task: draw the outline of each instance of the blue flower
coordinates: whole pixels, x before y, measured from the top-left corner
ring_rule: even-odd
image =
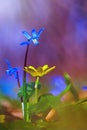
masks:
[[[16,67],[12,68],[10,64],[9,60],[5,59],[7,60],[5,60],[8,67],[8,69],[6,71],[7,75],[11,76],[14,75],[14,76],[17,80],[18,76],[18,68]]]
[[[20,43],[20,45],[27,45],[32,43],[33,41],[34,45],[38,45],[39,43],[38,39],[39,39],[42,32],[43,32],[44,28],[41,28],[37,33],[35,29],[32,29],[31,34],[31,36],[28,32],[24,31],[22,32],[27,39],[28,41]]]

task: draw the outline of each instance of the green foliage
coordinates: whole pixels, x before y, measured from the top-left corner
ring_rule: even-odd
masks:
[[[37,114],[41,112],[44,112],[48,109],[52,107],[51,104],[52,106],[52,101],[54,98],[54,96],[50,94],[46,94],[41,96],[40,95],[38,103],[36,104],[31,105],[29,109],[29,111],[31,114],[35,113],[33,114]]]
[[[51,95],[53,94],[47,94],[41,95],[38,99],[38,103],[30,106],[29,111],[29,113],[33,114],[33,113],[37,114],[41,112],[44,112],[51,108],[53,108],[57,109],[59,104],[61,103],[61,97],[70,90],[70,86],[71,85],[67,86],[63,92],[57,96]]]
[[[28,99],[33,95],[35,90],[34,85],[35,87],[35,82],[31,82],[26,84],[27,92],[27,99]],[[19,87],[18,96],[19,97],[23,97],[24,95],[23,91],[23,87],[21,87],[20,89]],[[38,89],[40,89],[41,85],[39,82]]]
[[[39,120],[34,123],[30,122],[32,123],[26,123],[25,121],[21,120],[17,120],[13,122],[9,121],[11,122],[7,122],[0,124],[0,130],[86,130],[87,128],[87,103],[85,103],[77,105],[70,103],[72,104],[67,104],[66,106],[66,103],[64,103],[66,107],[64,107],[59,111],[58,109],[58,120],[56,121],[48,122],[40,120]],[[59,106],[60,108],[60,103]],[[62,103],[61,105],[63,105]]]

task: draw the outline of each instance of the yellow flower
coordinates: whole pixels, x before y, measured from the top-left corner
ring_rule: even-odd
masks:
[[[49,67],[48,65],[45,65],[41,67],[40,65],[36,70],[33,66],[24,67],[24,71],[28,72],[30,74],[34,77],[41,77],[45,75],[54,69],[55,69],[56,66],[54,66],[50,68]]]

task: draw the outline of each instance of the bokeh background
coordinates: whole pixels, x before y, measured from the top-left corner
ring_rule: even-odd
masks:
[[[0,0],[0,71],[1,85],[0,90],[5,94],[10,94],[10,96],[15,97],[16,95],[17,82],[15,81],[14,77],[10,77],[6,76],[5,71],[7,68],[5,61],[6,57],[10,62],[13,67],[17,66],[21,68],[19,74],[20,72],[20,79],[22,84],[22,75],[23,61],[26,48],[26,46],[20,46],[19,44],[24,41],[26,40],[22,33],[20,33],[24,30],[28,31],[30,33],[33,27],[37,30],[38,30],[42,27],[44,27],[44,31],[41,35],[40,40],[39,38],[40,45],[36,47],[33,46],[35,45],[31,45],[29,53],[28,63],[26,64],[31,65],[35,67],[37,67],[41,65],[47,64],[50,66],[56,65],[56,69],[47,76],[43,78],[43,81],[52,83],[53,86],[61,86],[61,84],[65,86],[61,81],[64,81],[60,78],[62,77],[64,72],[68,72],[71,76],[73,81],[77,87],[86,86],[87,84],[87,1],[85,0],[9,0],[3,1],[5,0]]]

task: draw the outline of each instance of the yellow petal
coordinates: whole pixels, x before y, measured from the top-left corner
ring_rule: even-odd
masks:
[[[32,66],[29,66],[28,68],[36,72],[38,71]]]
[[[37,77],[37,70],[32,66],[28,66],[30,67],[24,67],[24,71],[28,72],[30,74],[35,77],[36,75]]]
[[[42,67],[40,65],[37,69],[38,74],[39,73],[42,73],[43,71]]]
[[[49,68],[48,65],[45,65],[42,67],[43,71],[47,70]]]
[[[42,76],[43,70],[41,66],[40,65],[37,69],[37,74],[40,78]]]
[[[56,66],[54,66],[50,68],[45,71],[44,70],[44,75],[48,73],[54,69],[55,69]]]
[[[43,67],[39,66],[36,70],[33,66],[24,67],[24,71],[28,72],[30,74],[34,77],[39,76],[37,77],[41,77],[53,70],[56,66],[54,66],[50,68],[49,69],[48,65],[44,65]]]

